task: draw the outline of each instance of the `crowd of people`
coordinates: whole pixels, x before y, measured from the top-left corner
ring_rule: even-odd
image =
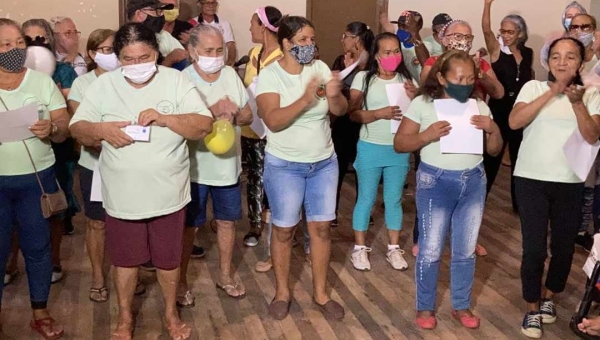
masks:
[[[107,302],[110,292],[104,267],[105,257],[110,259],[119,311],[111,339],[131,339],[134,325],[133,297],[146,291],[138,276],[139,269],[155,270],[165,303],[164,317],[171,339],[189,339],[192,328],[179,318],[179,309],[196,306],[187,274],[190,259],[203,257],[206,251],[195,243],[198,228],[208,223],[216,231],[219,260],[217,287],[231,298],[244,298],[246,291],[243,282],[236,281],[232,264],[237,222],[243,218],[241,174],[246,171],[247,216],[250,227],[242,241],[245,246],[256,247],[263,238],[268,245],[264,258],[255,265],[258,272],[275,271],[276,291],[267,313],[277,321],[287,318],[292,300],[289,278],[291,251],[298,226],[304,233],[306,259],[312,267],[313,299],[326,318],[344,319],[344,307],[330,297],[327,281],[331,251],[330,229],[337,226],[341,187],[350,165],[355,169],[357,197],[352,216],[355,244],[348,254],[353,267],[364,272],[371,269],[366,233],[373,222],[372,210],[382,184],[388,245],[384,252],[392,270],[409,269],[399,238],[404,227],[402,199],[413,156],[416,167],[416,217],[413,229],[416,295],[416,324],[423,330],[435,329],[438,273],[446,238],[452,250],[450,270],[452,314],[466,329],[479,328],[480,320],[471,310],[476,256],[486,256],[487,250],[477,243],[486,201],[507,151],[510,156],[512,209],[520,216],[522,235],[521,277],[524,311],[521,332],[531,338],[542,338],[543,325],[557,321],[555,296],[566,288],[576,243],[591,249],[590,223],[596,233],[600,228],[600,166],[594,165],[586,181],[578,176],[568,162],[562,148],[574,132],[587,143],[595,144],[600,138],[600,94],[595,86],[585,86],[584,79],[600,59],[596,19],[575,1],[565,8],[562,19],[563,33],[549,40],[539,53],[549,81],[537,80],[533,67],[535,53],[529,46],[526,19],[513,13],[502,18],[496,34],[490,17],[494,0],[484,0],[481,24],[486,47],[473,52],[474,31],[470,23],[441,12],[432,19],[432,36],[421,38],[425,19],[416,11],[404,11],[395,22],[381,15],[383,33],[377,34],[367,24],[355,21],[340,29],[342,53],[330,68],[318,58],[314,25],[302,16],[285,16],[275,6],[260,7],[250,17],[250,40],[257,45],[249,51],[241,78],[231,24],[217,15],[218,0],[199,0],[200,15],[188,21],[179,20],[178,0],[129,0],[126,10],[128,22],[115,31],[105,28],[93,31],[87,39],[84,56],[79,54],[80,32],[71,18],[31,19],[21,25],[10,19],[0,20],[0,112],[11,112],[35,104],[39,118],[30,128],[31,138],[0,143],[0,250],[0,287],[12,283],[18,274],[17,253],[23,252],[33,315],[29,326],[46,339],[61,339],[65,330],[48,312],[50,285],[63,279],[60,250],[61,238],[74,232],[72,217],[82,209],[87,219],[85,243],[92,269],[89,298],[94,303]],[[473,108],[470,124],[482,133],[482,153],[443,153],[442,138],[452,134],[452,124],[438,118],[441,101]],[[25,67],[27,47],[42,46],[57,56],[52,76]],[[217,154],[206,141],[225,122],[235,137],[231,147]],[[389,88],[399,89],[410,103],[406,110],[390,103]],[[577,325],[583,333],[600,334],[600,319],[589,318]],[[77,172],[84,205],[80,208],[73,186]],[[551,257],[543,284],[549,231]],[[207,218],[208,198],[212,200],[212,221]]]

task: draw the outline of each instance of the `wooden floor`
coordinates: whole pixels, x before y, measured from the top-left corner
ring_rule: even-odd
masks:
[[[414,213],[414,173],[409,174],[410,187],[404,194],[404,232],[401,240],[410,269],[404,272],[393,271],[385,259],[386,240],[381,199],[374,209],[375,225],[369,232],[368,241],[373,249],[371,254],[372,272],[361,272],[354,270],[349,260],[349,250],[353,244],[351,220],[354,199],[354,175],[347,176],[342,195],[340,226],[332,231],[333,240],[331,270],[328,277],[334,299],[341,302],[347,310],[344,321],[327,321],[311,302],[311,277],[309,265],[305,262],[302,247],[296,247],[293,252],[291,268],[294,299],[289,317],[279,323],[267,316],[267,305],[274,295],[275,283],[273,273],[259,274],[253,270],[256,262],[264,257],[264,247],[247,248],[242,245],[242,238],[248,227],[246,219],[239,224],[234,259],[237,275],[247,287],[247,298],[233,301],[215,288],[217,265],[216,235],[208,228],[201,230],[200,239],[209,252],[204,260],[193,260],[190,271],[193,292],[196,296],[196,308],[181,311],[182,318],[194,327],[192,339],[325,339],[524,339],[519,330],[525,305],[522,301],[519,270],[521,241],[519,220],[511,213],[507,167],[503,168],[489,199],[479,240],[491,254],[485,258],[478,258],[473,296],[474,312],[483,319],[479,330],[471,331],[464,329],[451,316],[449,289],[449,258],[447,250],[441,267],[438,289],[438,328],[433,331],[419,331],[414,322],[415,311],[414,259],[410,254]],[[84,245],[83,216],[76,217],[76,235],[64,238],[62,249],[63,264],[66,276],[62,282],[52,287],[50,305],[53,316],[65,326],[65,339],[107,339],[116,319],[117,312],[116,295],[111,291],[110,303],[94,304],[87,299],[91,270]],[[26,277],[20,276],[15,283],[5,289],[2,314],[4,329],[0,339],[38,339],[28,328],[30,313]],[[558,301],[558,322],[544,327],[544,339],[575,339],[567,324],[583,294],[585,276],[581,267],[587,255],[578,248],[566,290]],[[146,295],[136,300],[134,307],[138,310],[135,339],[168,339],[161,315],[163,305],[155,275],[143,272],[142,279],[149,289]]]

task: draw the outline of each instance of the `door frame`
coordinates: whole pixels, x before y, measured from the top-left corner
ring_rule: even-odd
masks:
[[[375,29],[372,30],[377,33],[382,33],[382,26],[380,22],[380,17],[382,13],[387,13],[388,11],[389,0],[376,0],[376,15],[375,22],[377,23]],[[313,2],[320,1],[324,0],[306,0],[306,17],[308,20],[312,20],[312,6]],[[127,0],[120,0],[125,1]],[[371,0],[366,0],[369,1]]]

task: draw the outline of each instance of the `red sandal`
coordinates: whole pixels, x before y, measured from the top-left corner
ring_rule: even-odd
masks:
[[[57,333],[51,332],[53,333],[47,333],[44,329],[44,327],[49,328],[54,332],[54,326],[55,320],[50,317],[39,319],[38,320],[32,319],[30,325],[31,329],[35,331],[41,335],[47,340],[54,340],[59,339],[64,335],[64,330],[62,329]]]

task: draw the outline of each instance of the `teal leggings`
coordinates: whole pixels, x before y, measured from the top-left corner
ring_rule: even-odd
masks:
[[[395,166],[373,167],[356,169],[358,181],[358,197],[353,214],[353,230],[363,232],[367,231],[371,212],[376,200],[379,184],[383,174],[383,196],[385,211],[385,221],[387,229],[397,231],[402,230],[403,213],[401,203],[403,189],[409,169],[409,165],[393,165]]]

